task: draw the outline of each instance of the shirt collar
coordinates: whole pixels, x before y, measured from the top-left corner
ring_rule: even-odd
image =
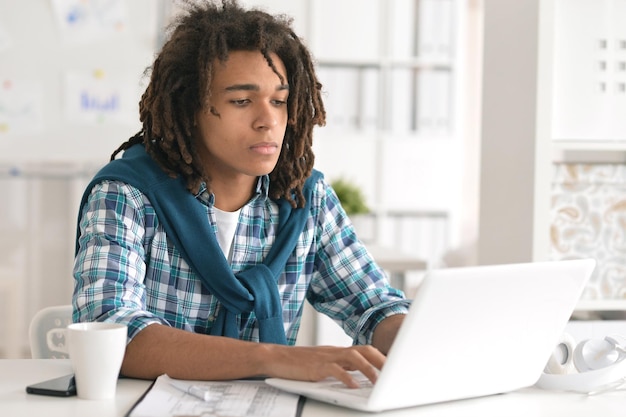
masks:
[[[270,182],[269,175],[263,175],[258,178],[257,183],[255,189],[255,194],[251,200],[258,198],[267,199],[269,194],[269,188]],[[199,200],[205,204],[209,206],[213,206],[215,201],[215,197],[213,193],[209,192],[206,183],[202,183],[197,194],[196,193],[195,198]]]

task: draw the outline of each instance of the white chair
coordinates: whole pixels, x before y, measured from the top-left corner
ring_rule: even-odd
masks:
[[[55,359],[68,358],[68,355],[64,352],[65,342],[65,329],[67,325],[72,323],[72,305],[62,305],[44,308],[36,313],[30,323],[29,330],[29,337],[32,359]]]

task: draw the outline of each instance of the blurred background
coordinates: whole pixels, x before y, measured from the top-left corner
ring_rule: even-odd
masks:
[[[600,263],[576,313],[582,317],[619,318],[626,307],[626,199],[624,162],[626,143],[626,0],[241,0],[242,4],[292,16],[294,28],[313,52],[328,114],[327,126],[315,130],[316,165],[330,181],[347,189],[345,206],[358,200],[351,217],[359,234],[393,281],[412,296],[427,269],[481,264],[595,257]],[[27,324],[42,307],[70,303],[73,283],[71,276],[78,203],[86,183],[117,147],[139,129],[137,102],[148,80],[143,76],[166,37],[165,27],[181,9],[177,1],[163,0],[0,0],[0,311],[0,357],[29,357]],[[331,323],[312,317],[303,328],[302,343],[344,343]]]

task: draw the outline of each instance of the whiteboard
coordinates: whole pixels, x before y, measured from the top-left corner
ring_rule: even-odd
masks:
[[[152,62],[156,47],[161,1],[147,0],[82,1],[30,0],[1,0],[0,5],[0,161],[106,161],[113,150],[140,128],[138,117],[138,101],[147,81],[143,76],[144,71]]]

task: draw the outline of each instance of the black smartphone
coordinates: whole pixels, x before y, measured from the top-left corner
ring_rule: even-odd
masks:
[[[66,397],[76,395],[76,388],[74,376],[75,375],[71,374],[60,377],[26,386],[26,392],[32,394]]]

